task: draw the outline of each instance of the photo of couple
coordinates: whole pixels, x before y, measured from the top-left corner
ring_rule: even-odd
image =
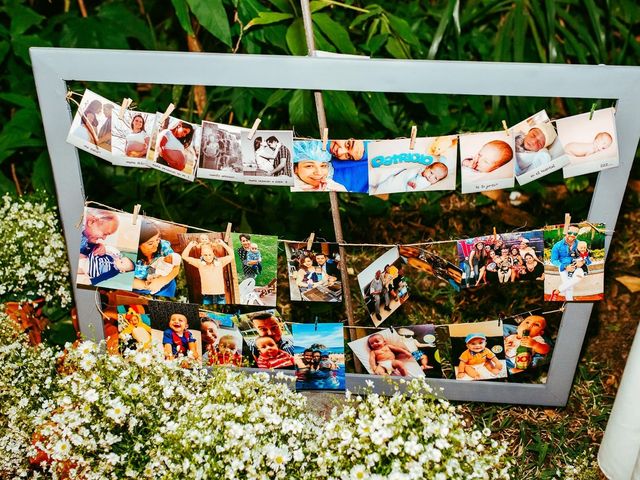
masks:
[[[344,391],[345,387],[344,342],[343,323],[327,323],[303,324],[293,323],[292,328],[294,341],[296,380],[296,390],[323,390]]]
[[[291,300],[296,301],[329,302],[342,302],[342,286],[340,268],[340,258],[337,246],[327,243],[314,243],[311,250],[307,250],[307,243],[284,242],[287,261]]]
[[[248,184],[257,184],[289,186],[293,185],[292,167],[293,131],[279,131],[257,130],[249,140],[249,130],[242,130],[241,135],[242,158],[244,182]]]

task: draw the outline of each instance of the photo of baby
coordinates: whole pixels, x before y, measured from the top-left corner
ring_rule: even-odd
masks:
[[[439,190],[455,190],[455,185],[457,158],[457,136],[442,136],[444,137],[422,138],[416,139],[413,151],[409,147],[410,139],[403,139],[379,141],[373,141],[369,143],[369,194],[373,195],[398,192],[409,192]]]
[[[507,377],[507,368],[505,360],[502,326],[498,321],[488,321],[486,322],[452,324],[448,326],[451,350],[450,355],[455,373],[455,378],[459,380],[482,380],[502,378]]]
[[[503,331],[506,362],[509,375],[513,375],[527,371],[530,371],[548,363],[550,360],[553,343],[547,332],[547,319],[542,315],[527,314],[526,316],[517,316],[503,322]]]
[[[558,170],[568,164],[569,159],[565,152],[554,127],[547,116],[546,111],[542,110],[512,127],[511,131],[515,138],[515,154],[516,158],[515,169],[516,178],[519,184],[523,185]]]
[[[95,93],[90,90],[86,89],[81,100],[77,111],[72,122],[66,141],[74,146],[106,160],[112,163],[111,131],[112,133],[112,114],[115,109],[120,108],[117,104]]]
[[[290,369],[294,367],[294,351],[293,337],[277,311],[274,309],[243,314],[238,316],[237,324],[245,343],[245,357],[248,361],[250,366],[266,369],[279,369],[286,368]]]
[[[111,130],[112,148],[112,162],[119,165],[146,168],[150,167],[146,157],[150,146],[151,138],[155,127],[156,115],[152,113],[138,112],[125,109],[121,119],[120,114],[121,107],[118,106],[112,118],[113,118]]]
[[[161,348],[166,360],[172,360],[184,357],[189,357],[196,361],[200,361],[202,357],[202,349],[199,313],[197,304],[150,301],[148,306],[151,322],[153,348]]]
[[[559,137],[569,158],[569,164],[564,167],[563,172],[564,178],[568,178],[619,166],[619,157],[615,118],[615,112],[613,107],[594,111],[592,116],[590,112],[557,120],[556,125]]]
[[[137,259],[138,241],[142,222],[140,218],[134,226],[131,214],[117,212],[95,208],[85,207],[83,218],[77,277],[75,282],[79,285],[94,286],[131,291],[133,284],[135,265]]]
[[[160,123],[162,114],[156,113],[156,120],[158,133],[153,151],[152,167],[187,180],[193,181],[198,163],[201,140],[201,126],[184,121],[170,116],[164,122]]]
[[[229,181],[243,181],[243,174],[241,140],[241,132],[248,132],[248,129],[206,121],[202,121],[202,136],[200,162],[197,172],[198,178],[205,178]]]
[[[279,131],[257,130],[251,139],[248,138],[249,130],[241,132],[242,159],[244,179],[246,184],[255,184],[289,186],[293,185],[293,167],[292,163],[293,131]]]
[[[406,346],[404,340],[390,329],[385,329],[348,343],[350,348],[364,366],[369,374],[385,376],[421,377],[425,376],[423,367],[417,362],[412,353]]]
[[[420,366],[425,376],[432,378],[440,378],[442,375],[440,364],[440,356],[436,344],[435,327],[432,323],[431,324],[418,325],[404,326],[397,329],[395,333],[407,350],[409,350],[414,358]]]
[[[508,188],[512,188],[514,184],[514,147],[514,136],[502,131],[491,132],[461,135],[459,138],[460,144],[462,193],[468,193]]]
[[[276,306],[276,284],[277,268],[278,238],[273,236],[237,233],[232,233],[231,237],[235,258],[235,266],[237,273],[237,280],[239,284],[239,304],[246,305]]]
[[[343,323],[326,323],[306,324],[294,323],[292,327],[295,353],[294,357],[296,373],[296,390],[322,390],[343,391],[345,387],[344,340]]]
[[[342,286],[340,268],[340,258],[337,246],[329,243],[314,243],[311,250],[307,250],[307,244],[296,242],[284,242],[287,261],[291,300],[296,301],[327,302],[342,302]]]
[[[137,304],[131,305],[116,305],[119,336],[119,349],[121,353],[127,350],[139,350],[151,348],[152,342],[152,333],[150,317],[145,309],[145,305]]]
[[[203,364],[207,366],[220,365],[226,365],[238,367],[242,366],[242,353],[243,344],[242,337],[237,327],[233,323],[229,324],[226,320],[231,318],[231,315],[219,314],[212,312],[200,310],[199,314],[203,356],[202,357]]]

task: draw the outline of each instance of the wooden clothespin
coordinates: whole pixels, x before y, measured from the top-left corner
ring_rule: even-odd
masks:
[[[248,139],[251,140],[252,140],[254,135],[255,135],[257,129],[261,122],[261,120],[260,118],[256,118],[248,134]]]
[[[118,116],[120,120],[124,120],[124,114],[125,110],[129,108],[132,103],[132,99],[130,98],[124,98],[121,104]]]
[[[141,205],[140,204],[136,204],[134,207],[132,218],[132,225],[136,225],[137,223],[138,216],[141,208]]]
[[[325,127],[323,130],[322,134],[321,145],[322,151],[326,151],[327,147],[328,139],[328,128]]]
[[[593,115],[596,109],[597,105],[596,103],[593,103],[591,107],[589,118],[589,120],[592,120]]]
[[[306,249],[309,251],[311,251],[313,242],[315,237],[315,233],[313,232],[312,232],[309,237],[307,241]]]
[[[565,213],[565,218],[564,223],[563,234],[567,235],[566,234],[568,230],[569,226],[571,222],[571,216],[569,213]]]
[[[162,126],[170,115],[174,110],[176,106],[172,103],[170,103],[167,107],[165,111],[162,115],[160,119],[159,126],[158,128],[162,128]]]
[[[415,125],[414,124],[411,128],[410,141],[409,145],[409,149],[412,150],[415,148],[415,144],[417,133],[417,126]]]
[[[505,120],[502,120],[502,126],[505,131],[508,137],[510,135],[509,132],[509,130],[507,124]]]
[[[227,225],[225,233],[223,238],[224,242],[228,244],[229,242],[230,236],[231,234],[232,224],[230,221]]]

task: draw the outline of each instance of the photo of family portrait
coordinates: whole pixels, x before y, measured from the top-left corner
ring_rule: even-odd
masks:
[[[340,258],[337,245],[326,243],[312,243],[312,250],[307,250],[307,243],[297,242],[284,242],[287,261],[291,300],[296,301],[329,302],[342,302],[342,285],[340,269]]]
[[[111,148],[112,116],[114,109],[120,108],[117,104],[87,89],[85,91],[71,125],[66,141],[78,148],[111,162],[112,158]]]
[[[544,296],[546,301],[583,301],[587,302],[603,300],[604,294],[605,225],[584,222],[565,225],[551,226],[546,227],[544,231],[544,273]]]
[[[146,158],[150,145],[155,126],[156,116],[154,113],[149,113],[134,111],[126,109],[122,112],[122,118],[120,114],[121,107],[117,107],[115,114],[112,117],[111,137],[112,147],[112,163],[120,165],[147,168],[149,167],[149,163]]]
[[[398,247],[394,247],[378,258],[357,276],[361,292],[364,298],[366,307],[374,326],[378,326],[403,304],[409,297],[409,290],[408,279],[405,275],[404,265],[400,257]]]
[[[422,359],[420,364],[405,343],[405,339],[392,329],[387,328],[348,343],[350,348],[370,375],[413,377],[424,377],[426,368]]]
[[[121,353],[127,350],[143,350],[151,348],[152,344],[152,336],[151,319],[146,307],[148,306],[141,304],[116,305],[118,328],[119,350]]]
[[[131,214],[89,207],[85,207],[82,222],[80,248],[76,281],[78,285],[94,286],[131,291],[134,283],[134,272],[138,255],[138,239],[140,235],[142,219],[138,219],[134,226]]]
[[[202,361],[202,347],[198,306],[194,304],[156,301],[150,301],[148,307],[151,325],[152,347],[162,349],[165,360],[174,360],[184,357],[188,357],[196,361]]]
[[[277,266],[278,238],[273,236],[237,233],[232,233],[231,236],[239,286],[239,304],[246,305],[275,306],[277,289]]]
[[[462,272],[460,268],[437,254],[426,249],[410,246],[400,246],[398,251],[403,262],[410,266],[428,274],[444,280],[457,291],[459,291],[462,283]]]
[[[243,128],[206,121],[202,121],[202,136],[200,162],[197,172],[199,178],[215,179],[229,181],[243,181],[243,172],[241,138],[241,133],[248,130]]]
[[[410,192],[438,190],[455,190],[457,158],[457,136],[428,137],[415,139],[414,149],[410,149],[410,139],[401,139],[370,142],[368,146],[369,170],[369,194],[374,195],[399,192],[403,193]]]
[[[343,323],[323,323],[307,324],[293,323],[292,328],[294,341],[296,381],[296,390],[322,390],[345,391],[344,338]]]
[[[162,114],[156,113],[157,134],[154,146],[151,167],[190,181],[194,180],[200,152],[201,136],[201,126],[187,122],[171,116],[161,123]]]
[[[569,158],[569,164],[563,168],[564,178],[568,178],[619,166],[619,156],[614,108],[607,108],[556,120],[556,125],[559,137]]]
[[[515,167],[514,154],[514,136],[504,131],[491,132],[460,135],[461,181],[462,194],[469,193],[509,188],[514,186]]]
[[[560,169],[569,163],[569,158],[565,153],[556,131],[544,109],[512,127],[511,131],[515,138],[515,154],[516,158],[515,169],[516,178],[519,184],[523,185]]]
[[[272,309],[268,310],[239,315],[237,321],[238,328],[244,340],[245,357],[250,366],[265,369],[293,369],[295,352],[293,338],[290,332],[277,310]]]
[[[222,365],[239,367],[243,366],[242,358],[243,344],[242,335],[232,320],[233,315],[221,314],[214,312],[199,310],[200,330],[202,342],[202,363],[206,366],[222,366]]]
[[[223,233],[211,232],[204,232],[200,233],[178,234],[179,247],[185,271],[190,300],[201,305],[210,305],[233,304],[239,303],[239,291],[234,251],[223,239]]]
[[[544,254],[544,243],[542,230],[497,234],[461,240],[457,242],[458,259],[462,273],[462,287],[472,287],[480,285],[506,283],[520,281],[545,280]]]
[[[244,182],[248,184],[255,184],[289,186],[293,186],[293,167],[292,163],[293,131],[282,131],[256,130],[251,139],[249,139],[249,130],[241,131],[241,141]]]
[[[505,353],[505,358],[509,375],[524,374],[531,373],[550,362],[554,343],[551,337],[547,318],[543,314],[529,313],[520,315],[503,320],[503,330]]]

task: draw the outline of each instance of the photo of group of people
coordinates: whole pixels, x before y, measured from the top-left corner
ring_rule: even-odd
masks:
[[[299,242],[285,242],[285,251],[287,262],[291,300],[296,301],[327,302],[342,302],[342,283],[340,269],[340,258],[337,246],[329,243],[315,243],[311,245],[311,250],[307,250],[307,244]]]
[[[345,390],[344,336],[343,323],[317,323],[315,324],[293,324],[292,329],[294,341],[294,357],[296,376],[296,390],[330,390],[341,391]]]
[[[605,224],[581,223],[545,227],[544,234],[544,292],[545,300],[552,301],[594,301],[603,299],[604,291]]]
[[[492,132],[469,134],[460,137],[460,149],[462,193],[469,193],[509,188],[514,187],[514,152],[515,148],[514,136],[503,130]]]

